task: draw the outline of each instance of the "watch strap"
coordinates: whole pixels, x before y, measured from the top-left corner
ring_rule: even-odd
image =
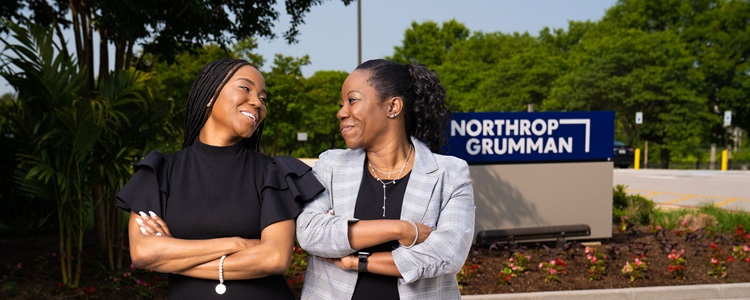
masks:
[[[358,271],[361,272],[367,272],[368,258],[371,254],[368,252],[358,252]]]

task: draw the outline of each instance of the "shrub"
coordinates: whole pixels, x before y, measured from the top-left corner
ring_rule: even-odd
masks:
[[[653,201],[639,195],[635,195],[624,193],[625,186],[621,185],[618,185],[613,188],[613,220],[621,220],[623,216],[628,216],[629,220],[635,224],[646,225],[650,224],[655,211],[656,204]]]

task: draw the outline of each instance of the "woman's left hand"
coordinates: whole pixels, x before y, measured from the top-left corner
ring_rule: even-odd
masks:
[[[358,257],[353,255],[349,255],[341,258],[322,258],[325,260],[331,263],[344,270],[357,271],[358,269]]]
[[[136,221],[140,227],[141,233],[146,236],[172,236],[167,225],[159,216],[154,213],[150,211],[148,213],[142,212],[139,212],[140,218],[137,218]]]

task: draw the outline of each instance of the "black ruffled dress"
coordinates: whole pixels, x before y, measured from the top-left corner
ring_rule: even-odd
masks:
[[[270,158],[243,146],[241,142],[231,146],[221,147],[209,146],[196,139],[192,145],[176,153],[164,155],[156,152],[150,154],[136,165],[136,173],[118,194],[117,206],[128,211],[152,211],[157,214],[166,222],[174,238],[189,239],[205,239],[237,236],[250,239],[260,239],[263,228],[276,222],[296,218],[301,211],[304,203],[323,191],[323,187],[312,174],[311,169],[299,160],[289,157]],[[169,298],[177,299],[294,299],[292,294],[281,274],[257,279],[225,281],[227,292],[219,296],[214,290],[219,280],[207,280],[169,274]]]

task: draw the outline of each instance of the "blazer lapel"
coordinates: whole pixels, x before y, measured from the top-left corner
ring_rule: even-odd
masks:
[[[415,138],[411,138],[416,152],[414,167],[412,169],[405,193],[401,214],[401,218],[423,223],[425,215],[438,179],[437,171],[438,167],[432,152],[427,148],[425,144]]]
[[[335,214],[349,219],[353,219],[356,202],[363,174],[364,151],[360,149],[347,151],[335,167],[332,178],[331,186],[334,201],[333,205]]]

